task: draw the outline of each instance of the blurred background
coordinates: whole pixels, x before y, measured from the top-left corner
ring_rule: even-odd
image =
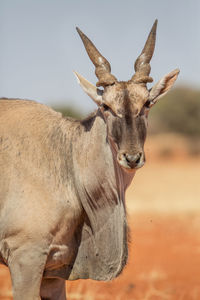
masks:
[[[0,39],[1,43],[0,66],[0,97],[7,97],[31,99],[51,106],[68,114],[79,118],[83,117],[96,108],[94,103],[80,88],[73,73],[73,69],[79,72],[90,81],[95,84],[97,80],[94,73],[94,67],[87,55],[75,28],[78,25],[91,39],[102,53],[109,61],[112,67],[112,73],[120,80],[129,80],[134,72],[134,62],[142,49],[154,20],[158,17],[158,27],[155,53],[151,63],[152,69],[151,73],[155,83],[165,74],[178,67],[181,71],[173,91],[169,94],[157,105],[152,110],[150,118],[150,133],[173,132],[192,138],[197,138],[200,133],[200,103],[199,99],[200,93],[200,61],[199,57],[200,49],[200,4],[199,0],[186,1],[170,0],[166,2],[160,1],[135,1],[131,0],[119,1],[103,1],[87,0],[83,1],[51,0],[18,0],[14,1],[8,0],[0,0]]]
[[[141,51],[154,20],[158,19],[156,48],[151,63],[152,68],[151,75],[156,83],[165,74],[178,67],[181,71],[174,88],[153,107],[150,113],[149,134],[146,145],[147,164],[136,175],[127,193],[127,208],[131,230],[130,259],[127,267],[120,278],[110,283],[98,283],[90,281],[79,281],[67,284],[69,299],[186,299],[200,299],[200,216],[200,71],[200,0],[173,0],[163,1],[153,0],[149,1],[141,0],[106,1],[88,0],[0,0],[0,97],[10,97],[36,100],[76,118],[83,118],[96,108],[94,102],[80,89],[72,70],[77,71],[94,84],[97,80],[94,73],[94,67],[87,55],[75,28],[77,25],[90,38],[111,64],[113,74],[120,80],[129,80],[134,72],[134,62]],[[0,266],[0,299],[12,299],[10,278],[7,269]]]

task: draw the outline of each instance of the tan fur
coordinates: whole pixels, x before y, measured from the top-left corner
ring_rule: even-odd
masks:
[[[61,278],[52,284],[52,294],[55,286],[61,286],[63,279],[90,278],[107,280],[117,275],[125,264],[126,256],[123,244],[126,239],[125,223],[124,198],[124,192],[134,173],[129,176],[119,170],[117,172],[110,148],[106,140],[106,129],[104,120],[98,111],[87,120],[80,122],[70,119],[65,119],[60,114],[45,106],[32,101],[0,99],[0,164],[1,168],[0,187],[0,252],[1,262],[9,266],[13,284],[14,299],[39,299],[38,293],[43,272],[46,278]],[[115,253],[109,251],[111,255],[103,254],[102,233],[105,240],[113,236],[113,246],[116,242]],[[89,267],[89,261],[84,262],[83,257],[93,255],[93,249],[88,243],[91,239],[95,245],[101,259],[94,253],[94,258],[90,258],[94,267]],[[92,230],[98,234],[96,237],[90,234],[86,239],[84,232],[88,235],[88,218]],[[42,298],[47,293],[45,286],[51,286],[42,280],[41,293]],[[91,203],[88,207],[88,201],[94,201],[95,205],[91,212]],[[106,228],[101,232],[107,222],[110,229],[106,234]],[[55,291],[55,295],[53,299],[59,299]],[[104,259],[106,266],[102,269]],[[100,208],[95,212],[96,206]],[[29,285],[25,284],[28,279]],[[96,215],[94,220],[92,214]],[[102,271],[98,271],[100,267]]]
[[[124,268],[128,256],[125,199],[125,192],[132,180],[137,169],[145,164],[144,146],[149,108],[172,87],[178,75],[178,69],[164,76],[149,92],[145,84],[153,80],[149,77],[150,67],[149,63],[153,54],[157,21],[153,26],[144,48],[135,65],[136,73],[129,82],[119,82],[110,72],[110,65],[86,36],[78,30],[88,53],[96,68],[96,74],[99,80],[97,86],[102,85],[105,90],[99,90],[80,75],[76,74],[83,89],[98,105],[98,110],[82,121],[65,118],[59,113],[37,102],[17,99],[0,99],[0,262],[9,267],[11,275],[14,300],[36,300],[40,299],[65,300],[65,279],[72,280],[83,278],[89,278],[97,280],[110,280],[118,276]]]
[[[129,94],[130,101],[132,105],[133,109],[133,113],[134,115],[141,111],[142,108],[144,104],[148,99],[149,93],[146,87],[136,84],[131,81],[127,81],[129,82],[117,82],[115,85],[107,87],[103,95],[103,102],[110,106],[113,111],[118,115],[124,115],[124,103],[123,105],[124,97],[124,90],[127,90]]]

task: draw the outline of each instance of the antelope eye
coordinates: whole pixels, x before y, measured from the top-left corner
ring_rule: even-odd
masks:
[[[104,110],[105,111],[106,111],[110,109],[108,105],[104,104],[102,106]]]
[[[151,107],[151,101],[149,100],[147,100],[144,105],[144,107],[149,108]]]
[[[104,103],[100,106],[103,108],[104,112],[108,111],[112,113],[114,116],[117,116],[122,117],[120,116],[119,116],[120,115],[116,113],[111,107]]]

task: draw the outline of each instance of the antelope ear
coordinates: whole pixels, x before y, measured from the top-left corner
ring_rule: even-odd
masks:
[[[166,75],[154,85],[150,91],[150,96],[149,101],[153,104],[161,97],[165,95],[171,88],[176,80],[178,75],[180,71],[179,69],[175,69],[175,70]]]
[[[103,103],[102,98],[103,91],[99,89],[87,80],[82,76],[76,72],[74,72],[75,75],[78,81],[78,82],[84,91],[93,99],[95,103],[99,106]]]

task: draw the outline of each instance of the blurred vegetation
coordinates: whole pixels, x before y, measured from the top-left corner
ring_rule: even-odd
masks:
[[[53,109],[57,111],[62,113],[63,115],[63,116],[67,117],[71,117],[77,119],[82,119],[83,117],[83,115],[77,110],[71,106],[68,107],[64,106],[60,107],[62,106],[56,106],[58,107],[53,107]]]
[[[151,135],[151,139],[156,138],[155,143],[157,146],[157,151],[163,156],[172,156],[175,151],[182,152],[186,152],[190,155],[195,156],[200,156],[200,90],[197,90],[185,87],[179,87],[174,89],[156,103],[152,108],[149,115],[149,132]],[[61,112],[64,116],[68,116],[77,119],[81,119],[86,116],[72,106],[69,107],[54,107],[54,109]],[[174,137],[170,134],[177,134]],[[163,134],[165,134],[165,138],[163,140]],[[183,138],[185,142],[181,142]]]
[[[163,98],[159,99],[157,104],[153,106],[150,112],[149,121],[149,130],[150,134],[171,133],[177,133],[191,138],[195,138],[200,137],[200,90],[197,90],[185,87],[180,87],[175,89],[174,89],[165,96]],[[83,114],[71,106],[69,107],[54,107],[55,110],[62,112],[64,116],[69,116],[78,119],[84,118]]]
[[[179,87],[170,92],[165,96],[161,99],[157,101],[159,102],[151,109],[149,122],[150,126],[150,133],[162,133],[166,132],[170,133],[172,132],[181,134],[191,138],[195,138],[200,137],[200,90],[196,90],[188,88],[183,87]]]

